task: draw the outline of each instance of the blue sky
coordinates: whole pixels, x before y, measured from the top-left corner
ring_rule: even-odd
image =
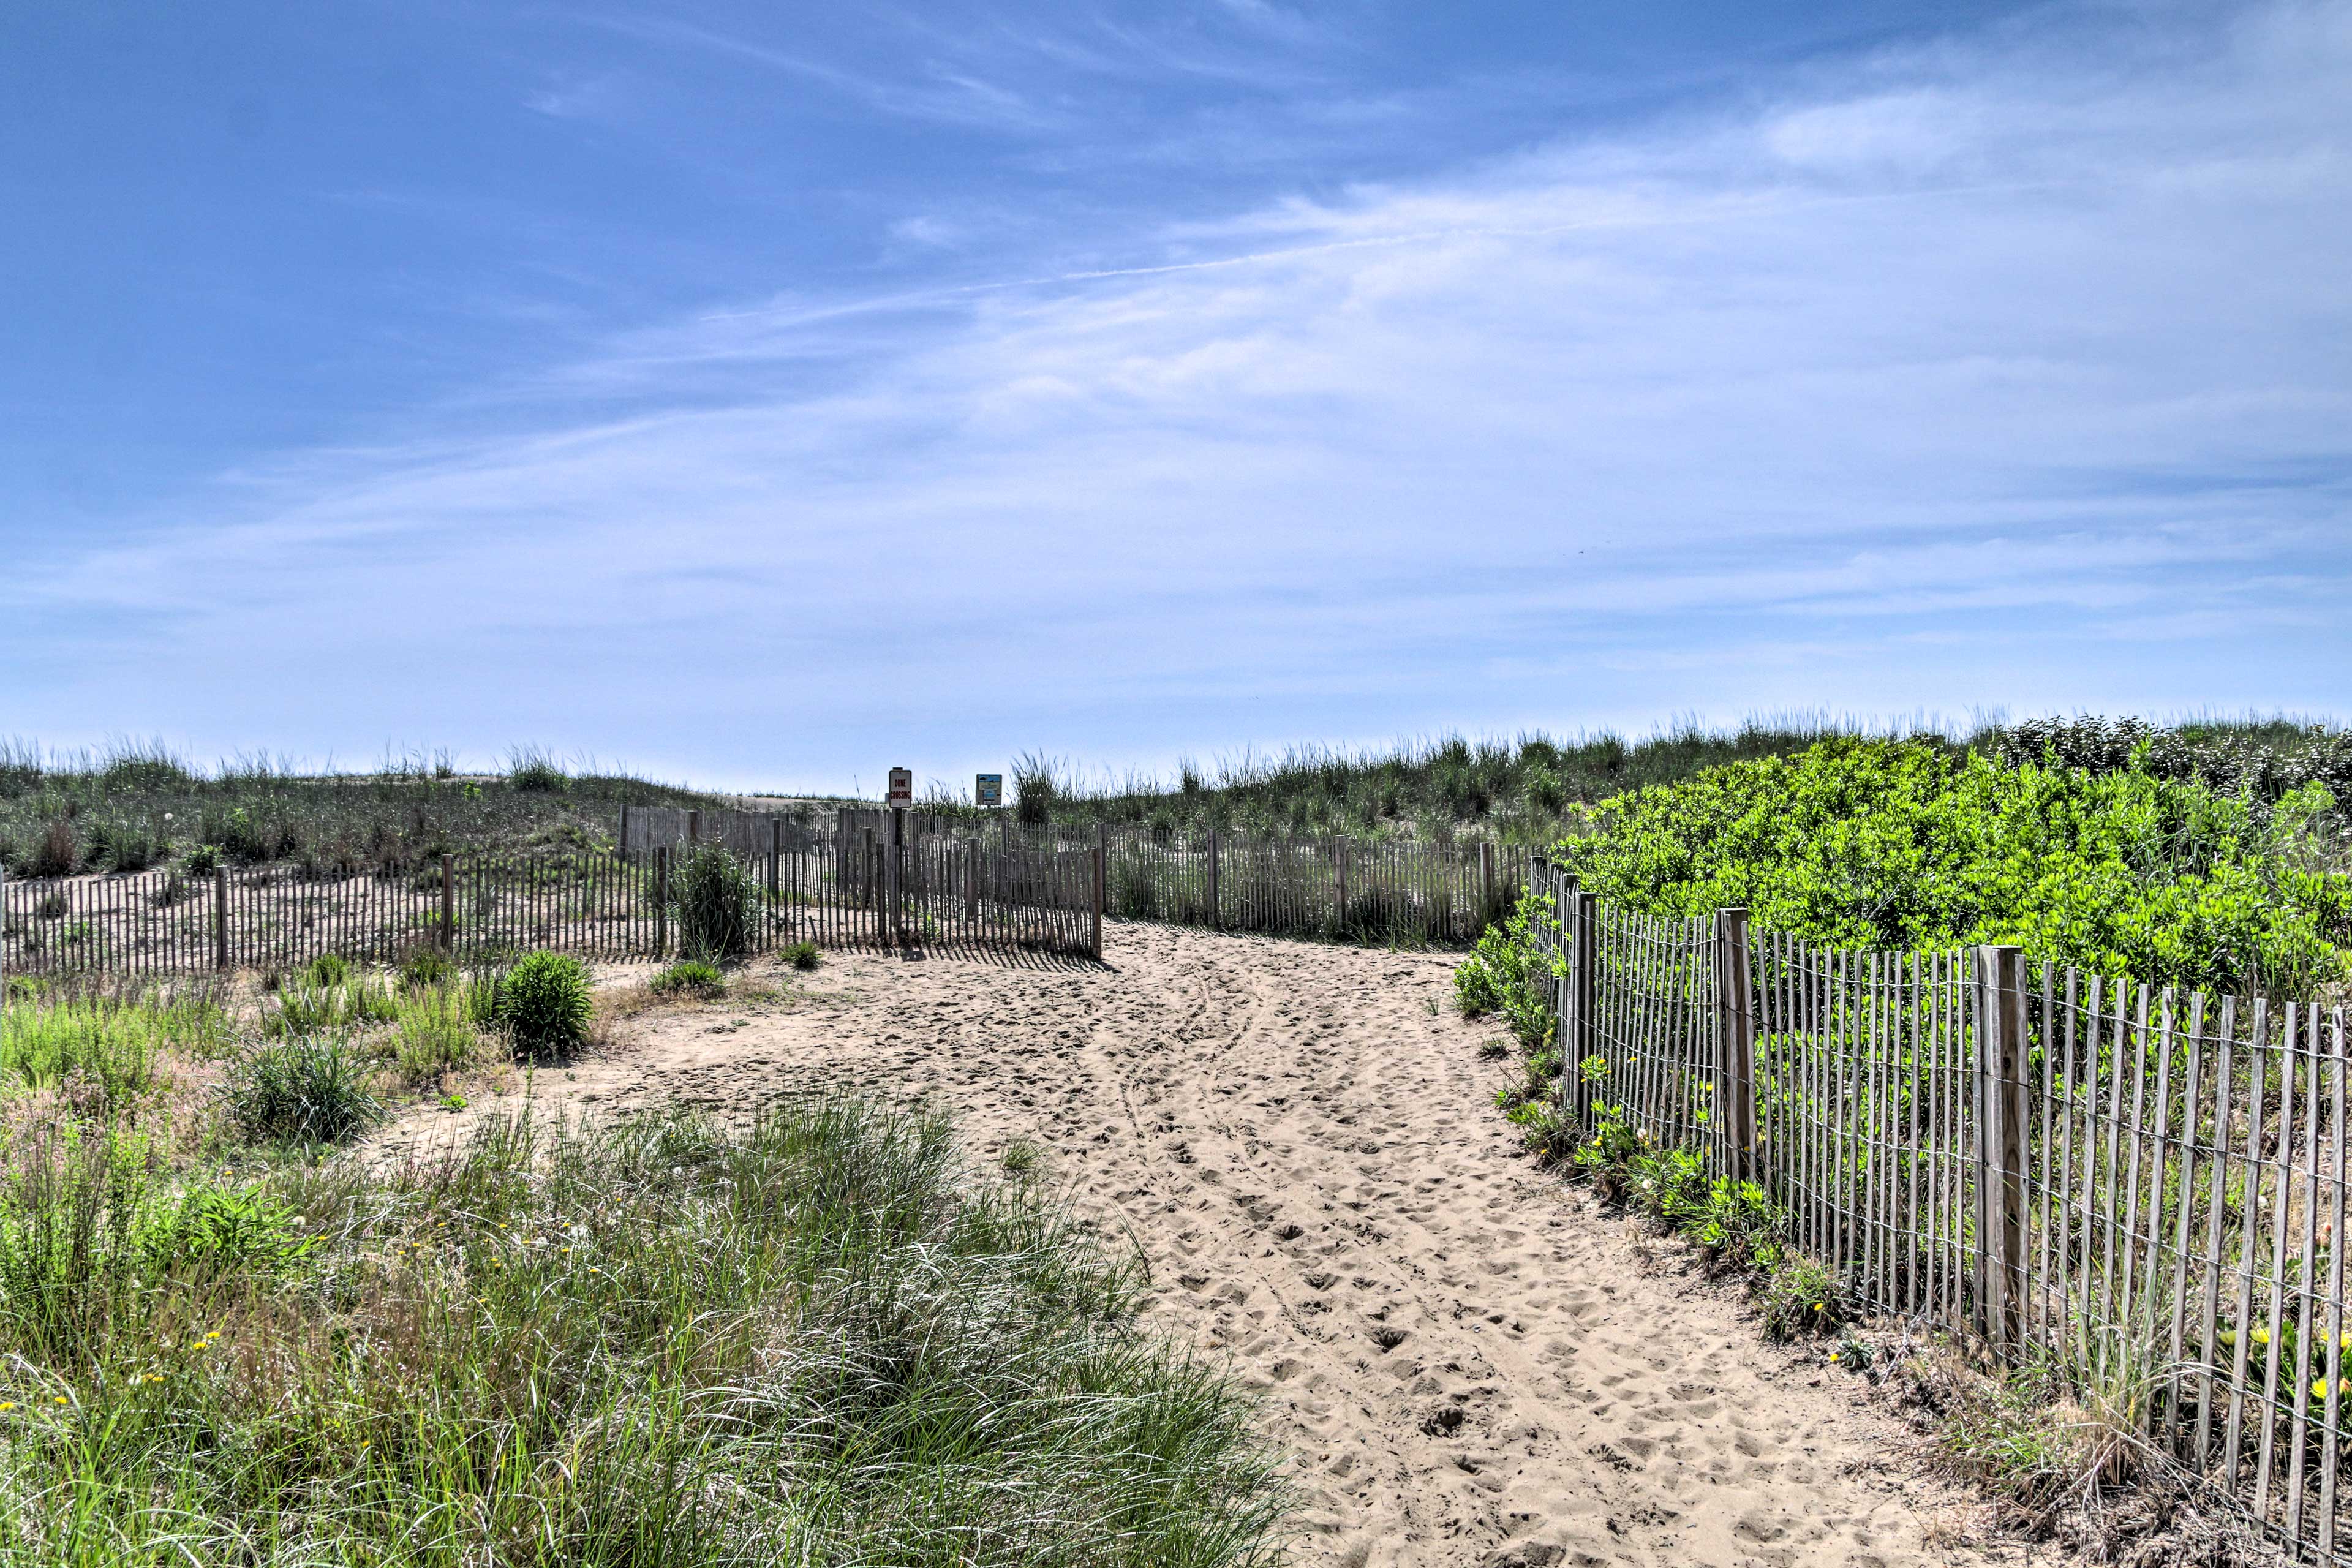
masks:
[[[1621,727],[1795,708],[1862,714],[2278,709],[2352,717],[2352,4],[1318,5],[19,5],[0,15],[0,731],[66,746],[152,733],[203,757],[254,749],[353,764],[415,746],[488,760],[523,741],[729,786],[869,787],[892,762],[952,779],[1034,748],[1118,771],[1307,742]]]

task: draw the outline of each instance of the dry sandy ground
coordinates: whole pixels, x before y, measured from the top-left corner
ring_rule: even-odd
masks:
[[[1646,1267],[1638,1240],[1518,1155],[1491,1099],[1502,1069],[1477,1049],[1495,1032],[1452,1015],[1449,960],[1115,924],[1104,969],[946,957],[832,956],[789,1003],[656,1011],[637,1020],[611,1055],[538,1079],[535,1097],[587,1110],[679,1099],[726,1110],[820,1086],[928,1096],[953,1110],[978,1154],[1027,1138],[1086,1212],[1132,1236],[1151,1264],[1159,1325],[1232,1362],[1264,1396],[1308,1502],[1298,1560],[1308,1564],[1892,1564],[1980,1560],[1970,1549],[1928,1544],[1961,1507],[1953,1493],[1908,1474],[1894,1427],[1860,1406],[1814,1357],[1765,1348],[1733,1302],[1674,1270]]]

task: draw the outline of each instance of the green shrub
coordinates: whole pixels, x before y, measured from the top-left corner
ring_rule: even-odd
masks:
[[[804,972],[814,971],[820,965],[821,952],[815,942],[803,940],[790,944],[782,950],[782,957],[793,970]]]
[[[562,1054],[576,1049],[587,1042],[594,1012],[592,984],[587,970],[576,958],[543,951],[524,954],[497,984],[494,1009],[497,1021],[507,1029],[517,1048],[530,1054]]]
[[[1499,1013],[1524,1047],[1537,1048],[1549,1038],[1553,1026],[1547,990],[1555,974],[1550,960],[1538,952],[1533,941],[1538,922],[1555,921],[1547,901],[1531,892],[1523,897],[1510,917],[1481,934],[1470,955],[1454,971],[1457,1007],[1465,1016],[1475,1017]]]
[[[740,959],[750,952],[762,891],[751,866],[719,845],[707,844],[692,847],[681,857],[674,869],[672,900],[677,914],[680,953],[686,958],[719,963]]]
[[[1506,1111],[1506,1120],[1521,1130],[1522,1142],[1544,1165],[1571,1158],[1577,1145],[1577,1130],[1573,1118],[1564,1112],[1555,1099],[1548,1096],[1526,1100]]]
[[[673,964],[659,972],[647,984],[656,994],[713,999],[722,996],[727,989],[725,975],[716,965],[698,960],[686,960]]]
[[[1563,841],[1554,856],[1615,906],[1687,917],[1745,905],[1757,927],[1829,945],[1910,952],[1979,943],[2018,943],[2034,958],[2191,988],[2305,993],[2352,972],[2352,879],[2318,868],[2295,848],[2342,816],[2323,784],[2308,784],[2265,806],[2251,795],[2221,796],[2200,783],[2131,770],[2103,773],[1956,756],[1929,743],[1831,740],[1793,757],[1738,763],[1604,802],[1591,835]]]
[[[200,843],[192,847],[183,857],[183,868],[192,877],[212,878],[223,864],[224,853],[220,845],[210,843]]]
[[[373,1089],[365,1059],[346,1039],[336,1036],[299,1036],[254,1046],[233,1061],[221,1093],[231,1120],[245,1136],[252,1140],[307,1143],[341,1143],[352,1140],[383,1120],[386,1110]]]
[[[338,954],[327,952],[313,959],[306,968],[305,973],[313,984],[322,986],[334,986],[343,984],[350,975],[352,970],[347,961]]]

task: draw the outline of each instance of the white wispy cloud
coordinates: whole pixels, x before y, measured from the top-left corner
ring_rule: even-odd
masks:
[[[404,734],[544,719],[591,727],[579,742],[625,753],[649,727],[757,719],[828,778],[887,733],[924,734],[944,766],[1033,741],[1143,763],[1240,742],[1798,705],[1886,709],[2277,702],[2343,710],[2352,536],[2352,5],[2172,9],[1816,66],[1743,101],[1422,181],[1171,219],[1106,266],[1035,265],[874,297],[778,298],[636,328],[586,362],[521,377],[406,448],[304,455],[125,543],[55,550],[10,579],[16,637],[58,639],[109,611],[85,668],[152,668],[159,708],[210,700],[192,671],[227,671],[325,715],[352,671],[405,668],[423,640],[467,680],[389,698]],[[941,79],[936,112],[1013,113],[972,82]],[[742,773],[767,739],[710,740],[698,765]],[[206,720],[226,729],[269,710],[259,696]]]

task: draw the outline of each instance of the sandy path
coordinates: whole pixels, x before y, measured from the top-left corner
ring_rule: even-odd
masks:
[[[821,1084],[929,1095],[954,1110],[977,1153],[1031,1138],[1087,1212],[1131,1233],[1153,1267],[1157,1321],[1234,1363],[1260,1389],[1309,1503],[1298,1559],[1315,1564],[1900,1563],[1977,1559],[1924,1543],[1924,1524],[1952,1510],[1953,1497],[1883,1463],[1895,1433],[1801,1357],[1767,1349],[1722,1295],[1643,1267],[1635,1242],[1517,1153],[1490,1098],[1501,1068],[1476,1050],[1494,1032],[1451,1015],[1449,960],[1114,925],[1105,970],[866,955],[833,957],[792,1005],[659,1012],[639,1021],[619,1052],[537,1082],[538,1098],[599,1109],[676,1098],[730,1108]]]

